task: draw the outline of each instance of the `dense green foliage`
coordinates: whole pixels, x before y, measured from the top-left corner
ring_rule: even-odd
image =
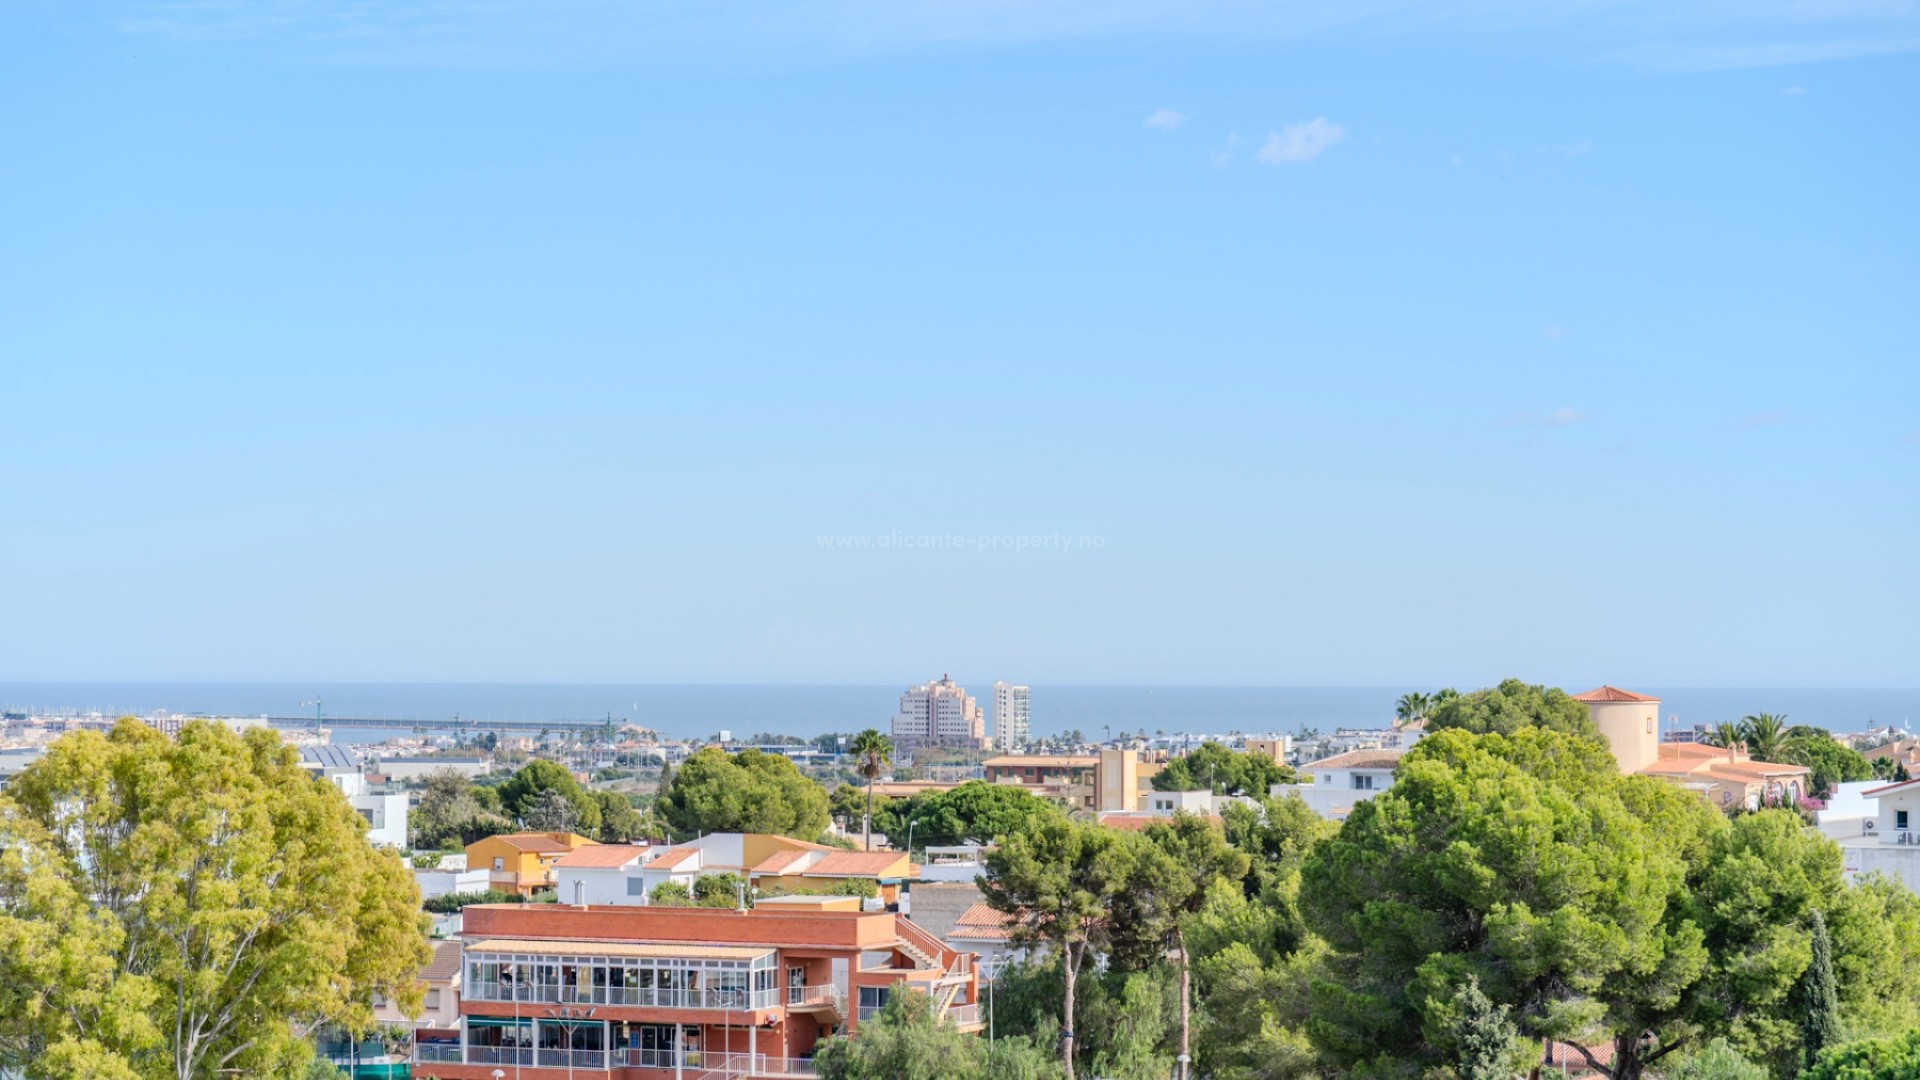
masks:
[[[1810,770],[1810,786],[1813,793],[1824,797],[1836,784],[1869,780],[1874,776],[1871,762],[1860,752],[1836,740],[1826,730],[1814,727],[1798,726],[1790,729],[1781,760],[1787,763],[1806,765]]]
[[[1495,1005],[1480,989],[1475,978],[1470,976],[1456,992],[1443,1025],[1455,1060],[1454,1072],[1458,1080],[1511,1080],[1530,1048],[1521,1045],[1508,1007]]]
[[[1920,1030],[1911,1030],[1898,1037],[1858,1041],[1825,1050],[1811,1067],[1802,1074],[1802,1080],[1913,1080],[1920,1075]]]
[[[1106,948],[1115,925],[1114,906],[1129,887],[1141,861],[1156,852],[1142,835],[1057,818],[1039,821],[1028,830],[1012,834],[987,856],[987,874],[981,885],[987,903],[999,911],[1022,917],[1014,926],[1014,940],[1051,948],[1062,960],[1061,1053],[1067,1080],[1075,1075],[1075,1028],[1065,1026],[1074,1015],[1079,974]]]
[[[1496,687],[1446,698],[1433,705],[1427,713],[1428,729],[1434,731],[1456,729],[1475,734],[1512,734],[1524,728],[1539,727],[1567,734],[1599,738],[1585,706],[1560,689],[1527,684],[1517,679],[1507,679]]]
[[[835,1037],[818,1045],[814,1060],[821,1080],[1058,1080],[1060,1067],[1036,1041],[1022,1036],[1002,1036],[990,1044],[984,1038],[964,1034],[935,1017],[931,1001],[925,994],[911,991],[892,994],[882,1010],[860,1024],[857,1038]]]
[[[333,784],[312,777],[275,732],[258,728],[241,735],[215,722],[189,722],[174,739],[127,719],[106,735],[85,731],[62,737],[44,758],[14,778],[0,804],[0,1072],[32,1079],[86,1077],[96,1080],[192,1080],[219,1075],[282,1076],[304,1073],[312,1054],[307,1035],[325,1022],[361,1032],[373,1029],[372,1002],[380,995],[417,1009],[416,972],[430,957],[412,875],[397,856],[368,844],[365,823]]]
[[[409,818],[413,847],[424,850],[457,849],[488,836],[510,831],[512,824],[497,811],[497,796],[493,789],[478,789],[461,773],[451,768],[428,772],[417,806],[411,810]],[[486,791],[496,805],[491,809],[479,791]]]
[[[1666,1072],[1665,1080],[1771,1080],[1766,1069],[1749,1061],[1724,1040],[1716,1038],[1690,1054],[1680,1055]]]
[[[906,799],[887,800],[875,810],[874,825],[897,845],[906,845],[910,826],[914,849],[977,842],[987,843],[1030,827],[1035,821],[1066,816],[1057,804],[1037,796],[1016,785],[972,781],[945,792],[929,792]]]
[[[1912,896],[1879,882],[1848,889],[1840,878],[1840,851],[1791,812],[1776,809],[1728,820],[1696,797],[1652,778],[1619,776],[1603,745],[1536,727],[1478,739],[1454,730],[1427,737],[1403,760],[1395,787],[1355,809],[1337,836],[1314,850],[1304,869],[1303,903],[1313,925],[1333,947],[1330,978],[1316,985],[1311,1035],[1327,1057],[1361,1075],[1396,1075],[1406,1064],[1439,1064],[1437,1019],[1463,979],[1473,975],[1494,1002],[1511,1006],[1524,1034],[1613,1044],[1612,1075],[1629,1079],[1706,1031],[1721,1032],[1746,1055],[1785,1072],[1798,1062],[1800,1031],[1789,1000],[1810,958],[1811,912],[1831,911],[1839,998],[1865,1016],[1896,1023],[1912,1014],[1919,943]]]
[[[1816,908],[1811,914],[1810,961],[1802,975],[1798,990],[1801,1019],[1801,1055],[1803,1063],[1810,1063],[1824,1049],[1840,1040],[1839,1004],[1833,969],[1831,942],[1822,913]]]
[[[769,833],[813,841],[828,825],[828,801],[826,791],[806,776],[786,757],[747,748],[733,755],[711,746],[692,755],[673,773],[670,785],[662,792],[655,810],[677,837],[683,839],[710,832]]]
[[[1296,778],[1294,770],[1265,756],[1232,750],[1218,742],[1208,741],[1188,753],[1174,758],[1151,779],[1154,790],[1167,791],[1210,790],[1217,794],[1265,797],[1273,784],[1292,783]]]
[[[564,765],[548,760],[536,759],[524,765],[498,789],[503,812],[535,831],[568,831],[591,837],[598,835],[601,826],[602,804]],[[564,810],[564,814],[555,814],[556,809]]]

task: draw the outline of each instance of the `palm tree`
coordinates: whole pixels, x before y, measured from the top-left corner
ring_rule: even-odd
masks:
[[[1426,694],[1415,692],[1402,695],[1396,703],[1396,720],[1403,724],[1409,723],[1426,715],[1430,707],[1431,700]]]
[[[1451,687],[1439,689],[1432,697],[1431,705],[1435,708],[1458,699],[1460,695],[1458,691]]]
[[[876,729],[870,728],[855,735],[848,748],[858,759],[858,771],[866,779],[867,801],[863,832],[865,850],[871,851],[871,820],[874,794],[873,785],[890,761],[894,748],[890,740]]]
[[[1709,744],[1731,750],[1744,743],[1744,731],[1740,724],[1733,722],[1723,722],[1716,725],[1706,740]]]
[[[1787,751],[1789,739],[1785,716],[1762,712],[1745,717],[1741,724],[1741,734],[1751,758],[1763,762],[1780,762]]]

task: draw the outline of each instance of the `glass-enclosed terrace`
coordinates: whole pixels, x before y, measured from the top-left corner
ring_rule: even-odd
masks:
[[[767,1009],[786,1004],[778,979],[775,949],[748,947],[571,941],[487,940],[468,946],[462,994],[464,1000],[540,1004],[573,1004],[723,1010]]]

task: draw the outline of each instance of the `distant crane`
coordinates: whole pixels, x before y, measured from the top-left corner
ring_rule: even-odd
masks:
[[[300,707],[305,707],[311,705],[315,711],[314,719],[316,727],[321,726],[323,721],[323,701],[317,697],[310,701],[304,701],[300,702]]]

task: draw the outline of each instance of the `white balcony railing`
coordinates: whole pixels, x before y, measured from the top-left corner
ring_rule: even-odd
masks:
[[[603,1070],[608,1069],[608,1053],[604,1050],[575,1050],[548,1048],[539,1048],[536,1064],[540,1067]]]

